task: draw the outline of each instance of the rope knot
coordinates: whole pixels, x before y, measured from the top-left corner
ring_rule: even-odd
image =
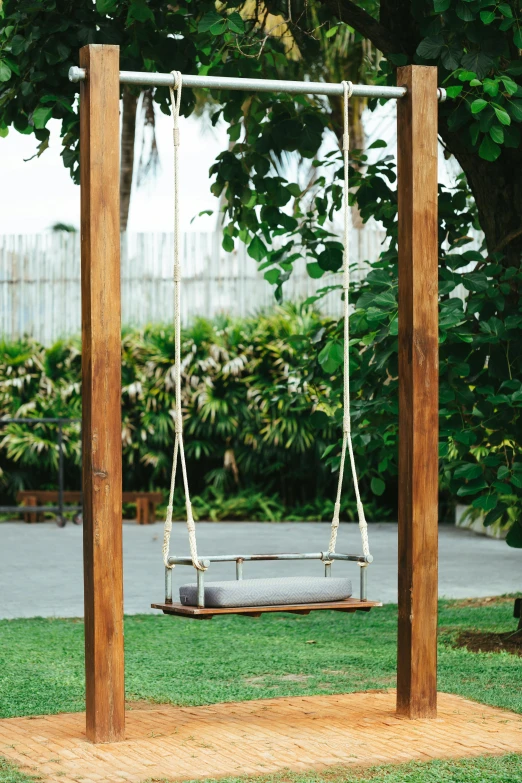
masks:
[[[182,75],[180,71],[172,70],[171,74],[174,78],[174,82],[173,89],[179,90],[182,86]]]
[[[344,95],[345,100],[349,99],[352,97],[353,91],[353,83],[348,80],[344,80],[346,81],[342,81],[342,83]]]

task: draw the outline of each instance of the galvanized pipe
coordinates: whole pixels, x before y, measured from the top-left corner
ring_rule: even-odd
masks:
[[[204,576],[205,571],[198,569],[197,572],[197,604],[199,608],[204,608],[205,604]]]
[[[238,558],[236,561],[236,580],[242,580],[243,578],[243,558]]]
[[[203,76],[182,74],[182,87],[236,90],[248,92],[273,92],[293,94],[316,94],[334,96],[343,96],[343,85],[339,83],[331,83],[227,77]],[[171,87],[175,85],[175,80],[173,75],[169,73],[157,73],[120,71],[120,83],[125,84],[159,87]],[[360,97],[394,99],[398,99],[406,95],[406,88],[368,85],[354,85],[352,95]],[[74,83],[80,82],[86,78],[86,69],[73,66],[69,72],[69,80]],[[445,100],[446,94],[444,89],[438,88],[439,100]]]
[[[325,564],[325,577],[331,577],[331,565],[333,565],[329,562],[328,562],[326,563]]]
[[[165,568],[165,604],[172,604],[172,569],[168,568]]]
[[[360,568],[360,601],[367,601],[367,566],[363,564]]]
[[[204,559],[209,562],[228,562],[241,560],[246,561],[269,561],[274,560],[278,561],[301,560],[320,560],[325,561],[332,560],[348,561],[368,564],[373,562],[373,556],[369,556],[350,554],[318,552],[319,553],[310,553],[252,554],[250,555],[242,554],[206,556]],[[174,565],[193,565],[190,557],[169,557],[169,564]]]

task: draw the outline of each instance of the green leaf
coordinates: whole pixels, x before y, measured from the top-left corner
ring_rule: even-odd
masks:
[[[484,25],[488,25],[492,23],[495,19],[495,11],[493,10],[485,10],[480,12],[480,18]]]
[[[520,520],[517,520],[510,529],[507,534],[506,538],[506,542],[510,547],[517,548],[522,548],[522,524]]]
[[[325,37],[329,39],[330,38],[334,36],[338,31],[338,26],[333,26],[335,27],[331,27],[326,33]]]
[[[244,22],[242,18],[238,12],[234,12],[228,16],[227,21],[229,29],[233,32],[239,34],[243,34],[245,31],[245,26]]]
[[[483,469],[481,465],[474,463],[468,463],[457,468],[454,473],[454,479],[462,479],[471,480],[477,478],[483,474]]]
[[[147,5],[146,0],[131,0],[131,4],[128,12],[127,23],[134,19],[139,22],[143,22],[150,21],[154,22],[155,18],[153,13],[149,6]]]
[[[198,32],[202,33],[207,32],[217,23],[221,22],[223,18],[220,14],[215,11],[210,11],[205,14],[198,24]]]
[[[451,3],[451,0],[434,0],[434,9],[435,13],[439,14],[442,13],[448,9]]]
[[[505,90],[510,96],[515,94],[518,90],[518,86],[516,82],[509,77],[503,75],[502,82],[504,86]]]
[[[500,144],[504,144],[504,129],[500,126],[496,125],[492,126],[489,132],[491,138],[495,143]]]
[[[508,18],[513,18],[513,13],[511,8],[508,3],[502,3],[498,5],[498,11],[504,16]]]
[[[514,100],[510,100],[510,112],[513,118],[517,121],[522,121],[522,102]]]
[[[476,74],[474,71],[462,70],[458,75],[459,80],[464,82],[466,81],[468,82],[475,78],[476,78]]]
[[[12,72],[10,67],[4,61],[0,61],[0,82],[5,82],[9,80],[11,76]]]
[[[377,477],[373,477],[371,481],[371,490],[375,495],[380,496],[384,493],[385,489],[385,482],[381,479]]]
[[[511,118],[505,109],[496,104],[491,104],[494,110],[496,116],[499,121],[504,125],[511,125]]]
[[[446,89],[447,95],[448,97],[453,99],[457,97],[461,93],[463,89],[463,85],[454,85],[456,86],[451,86]]]
[[[326,344],[326,345],[319,354],[318,360],[325,372],[330,373],[334,373],[343,362],[343,352],[341,344],[334,341]]]
[[[493,494],[491,495],[487,495],[477,498],[472,502],[472,506],[480,509],[484,511],[488,512],[496,508],[498,501],[498,496]]]
[[[248,255],[254,259],[255,261],[260,262],[263,258],[267,256],[268,252],[266,246],[260,237],[255,236],[250,243],[248,247]]]
[[[230,253],[228,252],[233,252],[234,248],[234,241],[232,237],[228,234],[224,234],[222,242],[222,247],[225,252]]]
[[[501,147],[492,140],[489,135],[485,135],[480,146],[479,151],[479,156],[483,159],[489,161],[495,161],[499,157],[501,153]]]
[[[494,79],[486,78],[483,82],[483,86],[484,92],[492,97],[496,97],[499,91],[500,79]]]
[[[514,31],[513,37],[513,41],[514,45],[519,49],[522,49],[522,29],[518,26],[517,26]]]
[[[46,124],[52,116],[53,108],[51,107],[39,107],[34,111],[32,116],[34,127],[37,129],[41,129],[45,128]]]
[[[442,49],[445,44],[444,38],[440,35],[437,35],[432,37],[428,37],[421,41],[417,48],[416,52],[419,56],[425,59],[437,59],[441,53]]]
[[[495,64],[494,60],[481,49],[477,49],[469,52],[462,57],[462,61],[461,63],[464,68],[475,73],[476,77],[481,79],[484,78]]]
[[[318,262],[320,267],[325,270],[335,272],[339,270],[342,266],[343,260],[343,249],[335,246],[327,246],[318,256]]]
[[[310,277],[314,279],[319,279],[324,275],[325,271],[320,267],[318,263],[314,262],[307,265],[307,272]]]
[[[456,4],[456,15],[462,20],[466,22],[473,21],[476,17],[475,12],[470,8],[468,4],[469,0],[466,0],[466,2],[462,2],[462,0]]]
[[[117,6],[118,0],[96,0],[96,9],[100,14],[104,15],[112,13]]]
[[[215,23],[210,29],[210,33],[215,36],[223,34],[227,28],[227,19],[221,19],[220,21]]]
[[[471,109],[472,114],[476,114],[482,111],[488,104],[489,103],[485,100],[480,98],[481,99],[476,99],[472,102],[470,107]]]
[[[282,271],[276,268],[273,268],[264,273],[264,277],[271,285],[275,285],[279,280]]]
[[[452,71],[458,68],[459,66],[461,54],[461,49],[458,47],[450,45],[445,45],[441,51],[440,57],[443,65],[447,70]]]
[[[369,145],[368,149],[385,148],[387,148],[388,145],[386,141],[382,139],[379,139],[375,141],[370,145]]]
[[[484,489],[489,488],[485,480],[480,478],[463,485],[457,491],[457,497],[463,497],[471,495],[476,494]]]
[[[503,479],[507,477],[505,476],[508,476],[510,472],[509,468],[505,465],[501,465],[498,469],[497,474],[497,478],[499,479]]]

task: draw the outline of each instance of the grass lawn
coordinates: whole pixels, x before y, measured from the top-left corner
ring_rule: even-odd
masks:
[[[203,623],[162,616],[135,616],[126,618],[126,685],[129,698],[190,705],[291,695],[326,694],[395,686],[397,607],[387,606],[367,614],[313,613],[307,617],[288,615],[267,615],[258,620],[230,616]],[[84,710],[83,623],[78,620],[24,619],[0,622],[0,717]],[[522,713],[521,658],[510,654],[472,653],[452,645],[461,630],[501,631],[515,630],[511,599],[486,604],[450,601],[440,602],[439,689]],[[360,773],[332,770],[331,776],[295,775],[273,776],[269,780],[302,783],[364,780],[413,783],[429,781],[522,783],[522,757],[508,756],[499,758],[386,767]],[[25,778],[8,766],[0,769],[0,783],[18,783]]]

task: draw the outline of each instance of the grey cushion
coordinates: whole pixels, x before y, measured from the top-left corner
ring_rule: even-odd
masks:
[[[265,578],[210,582],[205,583],[205,607],[222,608],[228,607],[288,605],[316,603],[342,600],[348,598],[352,595],[351,581],[345,578],[323,577],[283,577],[281,578]],[[197,585],[192,583],[180,586],[180,600],[183,605],[197,606]]]

